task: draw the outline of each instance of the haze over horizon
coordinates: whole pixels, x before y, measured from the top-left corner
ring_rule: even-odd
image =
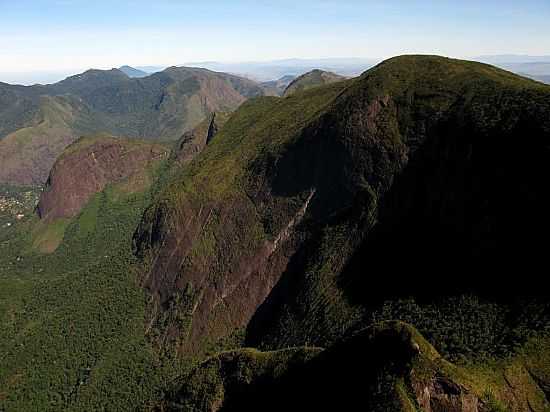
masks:
[[[162,0],[152,3],[141,0],[123,0],[115,4],[102,0],[91,3],[80,0],[25,0],[18,2],[0,0],[1,17],[0,34],[0,81],[28,83],[56,81],[65,76],[91,68],[107,69],[124,65],[139,66],[169,66],[202,61],[231,62],[266,61],[290,58],[368,58],[378,60],[401,54],[437,54],[461,58],[471,58],[482,55],[518,54],[539,56],[550,55],[550,3],[538,0],[523,1],[520,6],[514,1],[461,2],[424,0],[413,2],[393,0],[387,2],[346,0],[337,2],[330,0],[293,2],[289,1],[242,1],[231,4],[216,0],[210,2]]]

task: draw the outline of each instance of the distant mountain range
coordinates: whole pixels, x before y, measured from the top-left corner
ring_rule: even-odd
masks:
[[[379,63],[380,59],[344,58],[328,58],[326,59],[287,59],[262,62],[243,62],[227,63],[212,61],[186,63],[184,66],[205,68],[215,71],[231,73],[250,78],[262,82],[274,81],[287,76],[297,77],[316,69],[335,73],[342,76],[354,77],[362,73],[369,68]],[[550,56],[511,55],[491,55],[474,57],[471,60],[490,64],[546,83],[550,74]],[[142,72],[152,73],[164,70],[162,66],[141,66],[135,68]]]
[[[328,72],[333,72],[342,76],[351,77],[357,76],[381,61],[377,59],[351,58],[326,58],[324,59],[286,59],[258,62],[220,62],[214,61],[188,62],[181,65],[184,67],[190,67],[205,68],[213,71],[231,73],[237,75],[246,77],[261,82],[270,82],[292,77],[292,79],[317,69]],[[164,70],[164,66],[138,66],[134,67],[124,66],[122,67],[147,73],[152,73]]]
[[[124,137],[160,140],[175,140],[204,120],[210,113],[232,111],[250,97],[263,95],[264,91],[260,85],[248,79],[198,68],[179,68],[173,67],[143,78],[131,78],[120,70],[90,70],[51,85],[43,86],[18,86],[0,83],[0,183],[23,184],[43,184],[55,159],[65,147],[80,136],[102,132]],[[135,75],[136,71],[126,69]]]
[[[125,66],[120,67],[119,70],[126,74],[128,77],[135,78],[140,78],[149,76],[152,73],[144,71],[125,65]]]
[[[65,147],[81,135],[100,132],[133,138],[175,140],[204,120],[210,113],[232,111],[248,98],[261,95],[281,96],[290,87],[302,89],[336,80],[357,75],[376,63],[374,59],[289,59],[266,62],[232,63],[206,62],[191,63],[187,65],[203,67],[172,67],[152,74],[161,66],[132,67],[127,65],[112,70],[90,70],[50,85],[19,86],[0,83],[0,162],[3,166],[0,172],[0,183],[25,184],[42,184],[55,159]],[[550,83],[550,56],[504,56],[482,56],[477,59],[542,82]],[[251,79],[267,80],[260,83]],[[220,71],[240,74],[225,74]]]
[[[546,62],[550,63],[550,55],[537,56],[527,55],[503,54],[505,55],[494,55],[478,56],[472,60],[474,60],[490,64],[498,65],[502,64],[525,63],[531,63]]]
[[[284,76],[279,80],[261,83],[239,76],[212,71],[203,68],[173,67],[151,74],[127,65],[118,69],[104,70],[89,70],[50,85],[23,86],[0,83],[0,183],[20,185],[39,185],[43,184],[54,161],[65,148],[80,136],[104,133],[122,137],[170,141],[177,140],[213,113],[231,112],[248,98],[264,95],[281,96],[296,76],[290,75]],[[299,82],[294,85],[297,90],[327,83],[332,78],[340,79],[344,77],[316,70],[301,77]]]
[[[261,82],[275,81],[286,76],[296,77],[316,69],[332,72],[347,77],[357,76],[369,68],[381,62],[381,59],[365,58],[326,58],[324,59],[286,59],[257,62],[220,62],[214,61],[190,62],[177,66],[206,68],[215,71],[230,73],[246,77]],[[550,75],[548,64],[550,64],[550,56],[510,55],[489,55],[470,58],[470,60],[491,64],[519,74],[526,74],[534,76],[546,76]],[[48,84],[57,82],[70,75],[66,72],[42,72],[38,71],[26,73],[0,73],[0,81],[23,85],[40,84]],[[168,66],[159,65],[135,66],[125,65],[118,68],[131,77],[143,77],[165,70]]]
[[[501,68],[520,74],[545,83],[550,83],[550,56],[509,55],[498,55],[496,56],[480,56],[474,59],[474,60],[494,65]]]
[[[349,77],[357,76],[380,61],[376,59],[348,58],[330,58],[326,59],[290,59],[259,62],[224,63],[216,62],[192,62],[184,64],[190,67],[200,67],[207,68],[211,70],[232,73],[251,78],[260,81],[269,81],[281,78],[288,75],[298,76],[316,69],[335,73]]]

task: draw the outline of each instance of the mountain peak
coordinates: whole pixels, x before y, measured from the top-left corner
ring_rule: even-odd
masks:
[[[149,76],[149,73],[146,72],[127,65],[125,65],[118,68],[118,69],[129,77],[132,78],[140,78]]]
[[[345,77],[337,74],[319,69],[315,69],[311,71],[300,76],[291,82],[286,89],[283,96],[288,96],[297,92],[307,90],[311,88],[336,82],[347,79]]]

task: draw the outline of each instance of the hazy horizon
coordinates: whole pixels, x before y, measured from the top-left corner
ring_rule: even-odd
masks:
[[[123,66],[170,66],[193,62],[253,62],[285,59],[360,58],[379,60],[402,54],[435,54],[461,58],[489,55],[518,54],[539,56],[550,55],[550,3],[538,0],[527,0],[520,4],[511,1],[461,2],[423,0],[407,1],[308,0],[296,3],[288,1],[253,1],[226,2],[215,0],[209,2],[164,0],[153,3],[142,0],[125,0],[114,3],[102,0],[91,3],[80,0],[24,0],[17,2],[0,0],[1,13],[0,22],[0,81],[9,82],[19,77],[30,82],[47,82],[91,68],[106,69]]]
[[[353,65],[351,61],[355,60],[362,62],[365,66],[365,70],[369,67],[385,60],[381,58],[358,58],[354,57],[338,58],[324,57],[320,58],[293,58],[257,61],[227,61],[213,60],[198,62],[186,62],[174,65],[150,64],[141,65],[135,64],[124,64],[120,66],[84,67],[54,71],[34,71],[4,72],[0,70],[0,83],[19,85],[53,84],[74,75],[82,73],[88,70],[104,70],[117,69],[123,66],[127,66],[152,74],[173,66],[181,67],[186,66],[207,68],[211,70],[231,73],[244,76],[259,81],[276,80],[287,74],[293,74],[291,70],[287,72],[283,70],[280,75],[268,76],[258,76],[239,69],[248,65],[255,65],[259,67],[277,67],[284,68],[283,63],[293,63],[296,68],[301,67],[298,62],[303,62],[307,70],[298,71],[301,73],[314,68],[326,69],[345,74],[341,69],[348,65],[348,73],[354,67],[360,67],[359,63]],[[496,65],[509,63],[510,69],[515,64],[520,63],[531,64],[537,62],[542,62],[549,65],[549,75],[550,73],[550,55],[536,56],[516,54],[512,55],[494,55],[461,57],[467,60],[474,60]],[[347,62],[344,66],[332,67],[325,65],[312,63],[323,61]],[[445,56],[452,58],[461,58],[454,56]]]

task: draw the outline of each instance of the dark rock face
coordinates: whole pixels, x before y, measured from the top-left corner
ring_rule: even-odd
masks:
[[[468,290],[473,286],[486,293],[499,274],[487,269],[504,253],[507,258],[499,266],[541,263],[543,246],[534,235],[550,231],[550,220],[545,212],[550,206],[544,182],[550,177],[547,144],[550,138],[550,88],[484,65],[432,57],[411,57],[395,58],[365,73],[361,78],[305,92],[288,99],[245,105],[230,122],[238,129],[227,128],[213,142],[206,158],[200,158],[201,170],[191,168],[145,216],[135,235],[136,252],[150,264],[143,282],[158,304],[152,312],[152,325],[192,285],[194,292],[184,300],[190,303],[190,332],[183,344],[197,347],[200,340],[221,337],[236,328],[247,327],[248,344],[276,348],[311,343],[326,347],[359,323],[363,312],[389,295],[436,296]],[[173,321],[159,328],[175,336],[181,333]],[[442,274],[453,276],[461,272],[460,282],[441,282]],[[316,104],[320,107],[309,117],[297,114]],[[471,267],[482,267],[486,274],[480,278]],[[533,292],[535,283],[523,282]],[[237,177],[231,171],[243,170]]]
[[[247,325],[256,309],[265,299],[278,279],[288,260],[286,253],[278,250],[277,239],[255,244],[254,234],[243,235],[239,239],[234,236],[248,224],[248,217],[255,212],[251,205],[239,200],[234,200],[223,205],[207,204],[196,210],[193,204],[186,204],[176,222],[163,207],[155,210],[152,217],[153,226],[146,231],[144,226],[138,227],[138,233],[151,233],[142,237],[138,234],[135,239],[138,250],[144,243],[161,241],[164,246],[142,279],[143,285],[152,295],[159,311],[153,310],[150,326],[160,329],[160,340],[171,345],[174,341],[179,342],[182,333],[187,334],[187,340],[180,341],[185,352],[201,352],[207,340],[214,340],[230,334],[237,325]],[[216,256],[198,256],[197,243],[201,243],[205,232],[216,222],[224,222],[215,235],[223,244],[223,252]],[[165,317],[158,313],[166,312],[169,319],[191,313],[193,321],[191,330],[186,332],[178,323],[163,324]],[[175,231],[166,237],[165,232],[168,215],[171,223],[186,229]],[[236,241],[247,243],[249,249],[237,250]],[[284,244],[288,235],[283,232],[277,238]],[[226,277],[218,277],[220,271],[232,273]],[[176,304],[190,298],[183,307]],[[236,260],[233,253],[239,256]]]
[[[228,119],[229,114],[217,113],[213,113],[191,131],[185,133],[180,140],[175,156],[178,162],[183,165],[187,164],[192,160],[213,140],[215,136]]]
[[[51,221],[60,218],[70,218],[76,216],[93,195],[101,191],[109,184],[118,182],[143,171],[154,162],[166,158],[168,151],[163,146],[107,137],[102,137],[95,139],[82,139],[69,148],[58,160],[52,170],[37,207],[39,218]]]
[[[465,388],[446,378],[440,377],[435,377],[426,384],[415,383],[413,386],[417,401],[422,411],[429,412],[477,412],[482,411],[480,398],[470,392]]]

